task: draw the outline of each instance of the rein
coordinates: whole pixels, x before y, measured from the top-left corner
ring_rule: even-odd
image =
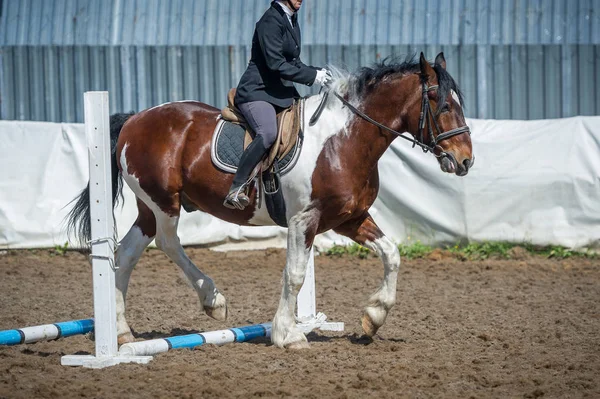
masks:
[[[394,130],[376,121],[352,105],[344,98],[334,91],[334,95],[346,106],[354,113],[370,123],[380,128],[388,131],[400,137],[413,143],[413,149],[416,145],[420,146],[425,153],[431,151],[433,155],[439,158],[449,156],[442,148],[439,144],[442,141],[465,132],[471,134],[470,129],[467,125],[444,132],[441,131],[433,113],[431,104],[426,92],[430,90],[438,89],[438,85],[428,86],[423,82],[421,112],[419,122],[419,140],[405,136],[400,132]],[[424,139],[425,123],[430,116],[438,136],[433,135],[432,123],[428,124],[429,139],[430,144],[424,144]],[[436,147],[441,149],[440,155],[435,154]]]

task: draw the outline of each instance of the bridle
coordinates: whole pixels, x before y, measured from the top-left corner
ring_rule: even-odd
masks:
[[[471,134],[469,126],[459,127],[442,133],[436,120],[428,94],[429,90],[436,90],[440,87],[437,85],[428,86],[424,81],[422,84],[422,99],[420,116],[418,128],[418,140],[410,137],[404,136],[402,132],[398,132],[374,120],[351,104],[335,91],[333,91],[335,96],[354,113],[370,123],[380,128],[388,131],[400,137],[413,143],[413,149],[416,145],[420,146],[425,153],[431,151],[433,155],[439,158],[446,157],[454,157],[450,154],[446,153],[439,144],[441,141],[446,140],[454,136],[465,133]],[[427,124],[428,129],[429,143],[425,144],[424,141],[425,123],[429,120],[433,121]],[[432,125],[433,125],[437,134],[434,137]],[[441,150],[439,155],[434,152],[438,148]],[[323,95],[326,99],[327,92]]]

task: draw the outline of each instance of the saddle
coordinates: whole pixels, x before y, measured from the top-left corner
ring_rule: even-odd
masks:
[[[301,133],[301,121],[303,102],[295,100],[291,107],[284,109],[277,114],[277,120],[278,132],[277,137],[269,152],[265,157],[261,166],[260,172],[266,171],[273,167],[275,160],[284,158],[295,146]],[[221,114],[222,119],[240,125],[245,129],[245,133],[243,149],[245,150],[252,141],[255,134],[251,129],[241,113],[234,104],[234,99],[236,92],[236,88],[231,88],[228,94],[228,106],[222,109]]]

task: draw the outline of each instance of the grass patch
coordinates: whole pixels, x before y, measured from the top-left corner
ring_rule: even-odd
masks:
[[[335,245],[326,251],[325,253],[327,256],[331,256],[340,257],[344,255],[348,255],[357,257],[361,259],[366,259],[371,252],[368,248],[362,246],[356,243],[354,243],[348,246]]]
[[[600,258],[600,254],[588,250],[582,251],[577,251],[559,246],[544,246],[546,247],[535,246],[529,243],[516,244],[503,242],[482,242],[463,245],[446,246],[445,251],[449,252],[459,259],[466,260],[484,260],[492,258],[497,259],[510,259],[514,257],[513,249],[518,246],[531,255],[557,259],[564,259],[572,257],[595,258]],[[424,258],[431,254],[435,249],[418,241],[415,242],[399,244],[398,247],[401,257],[407,259],[413,259]],[[363,259],[368,258],[370,254],[376,256],[372,251],[358,244],[355,243],[349,246],[335,245],[324,253],[328,256],[333,256],[340,257],[345,255],[357,257]]]
[[[398,247],[401,257],[412,259],[423,258],[429,255],[433,250],[433,248],[427,245],[423,244],[419,241],[417,241],[410,244],[399,244]]]

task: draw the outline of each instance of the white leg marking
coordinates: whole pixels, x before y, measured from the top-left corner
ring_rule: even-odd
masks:
[[[302,213],[293,216],[290,220],[288,231],[288,240],[286,265],[283,274],[283,281],[282,292],[277,312],[274,318],[272,328],[272,341],[274,345],[279,347],[302,348],[308,347],[308,343],[304,334],[296,327],[295,313],[296,302],[298,293],[304,281],[308,259],[310,252],[310,247],[306,249],[306,233],[307,227],[311,219],[311,215],[306,213]]]
[[[374,335],[378,328],[384,324],[388,313],[396,301],[396,293],[397,277],[400,265],[400,255],[397,246],[386,237],[384,236],[372,242],[367,241],[364,245],[376,252],[382,260],[384,267],[384,277],[378,290],[371,296],[365,309],[365,314],[363,318],[363,328],[366,334],[370,336]]]
[[[127,291],[130,277],[133,270],[144,250],[150,243],[154,237],[148,237],[144,235],[139,227],[134,225],[119,244],[116,252],[115,261],[118,268],[115,274],[116,296],[117,334],[120,338],[121,343],[134,341],[125,317]]]
[[[226,299],[215,286],[213,280],[196,267],[186,254],[177,235],[177,229],[179,217],[171,217],[161,211],[155,211],[157,222],[157,228],[156,243],[157,247],[166,253],[168,257],[180,267],[197,292],[203,309],[208,315],[218,320],[225,320],[227,316],[227,306]]]
[[[200,271],[186,255],[177,235],[177,229],[179,217],[171,217],[163,212],[157,204],[153,202],[147,193],[142,189],[136,176],[128,173],[126,154],[129,145],[126,143],[123,148],[120,159],[123,177],[136,196],[142,200],[153,212],[156,218],[156,243],[157,247],[165,252],[169,258],[181,268],[186,276],[190,281],[200,297],[201,306],[208,315],[218,320],[224,320],[227,316],[227,306],[225,297],[216,289],[212,280]]]

